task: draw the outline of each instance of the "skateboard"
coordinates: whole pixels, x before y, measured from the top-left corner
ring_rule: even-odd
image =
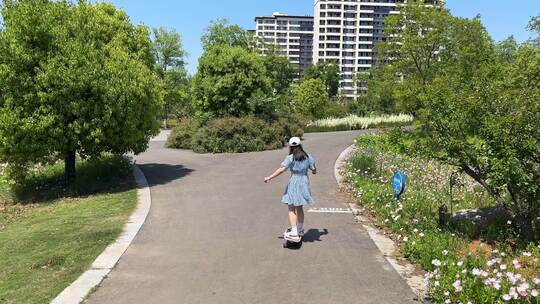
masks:
[[[300,249],[302,245],[302,239],[301,237],[299,241],[295,241],[287,239],[284,236],[283,248],[294,249]],[[289,230],[288,228],[286,232],[288,232],[290,231],[290,227]]]

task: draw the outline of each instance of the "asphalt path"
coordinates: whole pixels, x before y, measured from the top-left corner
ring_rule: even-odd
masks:
[[[151,187],[152,207],[143,227],[116,267],[87,302],[92,303],[250,303],[292,303],[297,304],[368,303],[415,303],[413,293],[385,259],[361,225],[355,223],[352,215],[335,213],[306,213],[304,244],[299,250],[283,249],[280,237],[288,226],[287,208],[279,201],[288,179],[288,173],[266,184],[262,180],[277,168],[287,153],[286,149],[253,153],[211,155],[164,148],[164,141],[152,141],[149,150],[136,158]],[[304,148],[317,159],[318,175],[310,175],[315,207],[345,208],[344,199],[338,191],[334,175],[334,163],[338,156],[361,131],[305,134]]]

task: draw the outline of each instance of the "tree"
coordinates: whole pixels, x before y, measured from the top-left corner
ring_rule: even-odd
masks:
[[[441,52],[451,53],[453,49],[446,34],[451,27],[453,18],[448,10],[440,3],[427,8],[423,0],[412,0],[407,2],[407,5],[402,7],[399,15],[390,16],[385,20],[384,36],[390,37],[387,41],[377,44],[376,49],[378,56],[375,68],[386,70],[375,74],[387,77],[386,81],[393,80],[396,85],[394,94],[398,99],[398,110],[414,113],[421,108],[420,99],[423,89],[435,76],[440,69],[441,61]]]
[[[330,97],[334,97],[337,96],[339,88],[340,74],[339,66],[335,63],[331,62],[321,62],[311,66],[305,71],[304,75],[304,79],[320,79],[324,83],[325,89]]]
[[[0,158],[11,165],[21,167],[37,162],[60,158],[64,158],[66,181],[71,182],[75,177],[75,161],[77,152],[82,157],[94,156],[104,152],[123,154],[129,152],[140,153],[146,149],[149,139],[159,131],[159,125],[156,118],[161,106],[159,86],[153,70],[154,65],[148,29],[143,26],[133,26],[125,12],[117,10],[110,4],[100,3],[96,4],[80,1],[76,4],[65,1],[22,0],[3,1],[1,11],[4,23],[0,29]]]
[[[540,135],[539,131],[540,111],[539,105],[540,93],[540,50],[527,44],[519,47],[515,52],[507,52],[507,48],[497,48],[478,18],[470,20],[450,16],[446,26],[438,34],[440,39],[419,28],[415,29],[417,39],[412,32],[401,36],[399,49],[406,59],[396,59],[393,71],[404,77],[403,82],[412,90],[418,93],[417,99],[419,105],[417,119],[420,126],[412,133],[417,144],[414,150],[426,156],[457,167],[475,180],[503,207],[513,216],[523,238],[529,242],[535,238],[533,222],[540,211],[540,204],[538,200],[540,173]],[[407,24],[435,24],[434,20],[439,20],[440,15],[431,15],[432,21],[424,20],[429,14],[429,8],[417,8],[419,13],[413,16],[405,14],[409,19]],[[421,53],[432,41],[443,41],[431,60],[436,62],[428,65],[427,59],[431,56],[419,57],[412,52]]]
[[[325,113],[329,100],[328,94],[326,91],[325,84],[319,79],[306,79],[298,87],[294,89],[291,104],[292,110],[296,113],[311,119],[316,118],[321,118]]]
[[[529,31],[535,32],[537,36],[530,42],[538,48],[540,48],[540,15],[539,15],[532,18],[527,27]]]
[[[390,69],[380,68],[374,68],[369,74],[363,73],[356,74],[355,81],[365,83],[368,89],[367,91],[357,97],[356,103],[354,105],[355,112],[359,115],[368,115],[374,113],[390,113],[399,112],[399,110],[396,106],[397,100],[394,94],[398,79],[396,77]]]
[[[514,58],[515,54],[518,50],[519,46],[517,42],[514,37],[515,36],[509,36],[508,38],[500,42],[496,45],[497,50],[501,61],[506,62],[511,62]]]
[[[205,51],[199,60],[198,70],[193,81],[194,105],[197,116],[204,119],[229,115],[238,116],[253,114],[250,99],[254,97],[269,94],[270,88],[270,82],[262,58],[257,54],[241,47],[229,47],[224,45],[219,48],[211,48]]]
[[[185,64],[185,58],[186,54],[182,46],[181,36],[174,30],[169,30],[162,27],[153,29],[153,53],[156,61],[155,68],[158,76],[161,81],[162,87],[164,91],[164,110],[165,126],[167,129],[167,122],[168,114],[172,111],[180,115],[189,111],[189,96],[188,92],[189,86]]]
[[[237,25],[229,25],[228,20],[226,19],[220,19],[212,22],[201,38],[202,47],[206,51],[211,48],[216,46],[240,47],[246,49],[253,48],[253,41],[247,31]]]
[[[265,55],[262,59],[271,82],[271,86],[275,95],[283,94],[287,91],[295,76],[297,70],[290,62],[288,58],[277,54],[278,53],[273,52]]]

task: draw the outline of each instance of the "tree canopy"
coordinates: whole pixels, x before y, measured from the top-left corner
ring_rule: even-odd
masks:
[[[304,73],[304,79],[320,79],[323,83],[325,87],[327,94],[331,97],[337,96],[339,90],[339,86],[340,74],[339,67],[336,63],[330,62],[320,62],[316,64],[309,67]]]
[[[476,180],[496,201],[513,215],[523,237],[527,240],[534,240],[533,222],[540,210],[538,198],[540,187],[537,182],[540,178],[540,127],[538,123],[540,119],[540,49],[529,42],[519,46],[511,38],[495,45],[478,18],[466,19],[451,16],[445,8],[410,4],[397,16],[389,17],[388,29],[395,39],[381,45],[381,59],[393,64],[380,67],[394,77],[395,83],[390,87],[397,101],[416,114],[418,128],[409,135],[405,135],[412,143],[405,141],[405,146],[413,146],[413,151],[455,166]]]
[[[66,162],[66,177],[71,180],[75,173],[75,153],[85,157],[107,152],[120,154],[130,152],[139,153],[146,149],[150,137],[157,133],[159,126],[156,118],[161,106],[160,89],[155,75],[151,41],[147,27],[132,25],[126,13],[104,3],[93,4],[81,1],[76,4],[64,1],[48,1],[32,0],[22,1],[8,0],[3,2],[1,11],[4,22],[0,30],[0,158],[11,165],[23,167],[31,163],[64,158]]]
[[[305,117],[312,118],[321,118],[325,113],[329,99],[328,94],[326,91],[323,81],[319,79],[306,79],[299,86],[294,89],[291,104],[293,112],[300,114]]]
[[[197,116],[204,118],[219,117],[228,115],[237,116],[252,114],[250,99],[256,96],[270,94],[270,81],[261,57],[255,53],[238,46],[234,47],[224,46],[220,48],[212,48],[206,51],[199,60],[198,70],[193,80],[194,104]]]
[[[253,46],[253,41],[247,31],[246,31],[241,27],[237,25],[230,25],[227,19],[218,19],[220,20],[213,21],[202,36],[201,39],[202,46],[205,51],[210,48],[218,46],[239,47],[247,49]]]
[[[181,37],[175,30],[171,30],[162,27],[153,29],[153,52],[156,62],[155,66],[156,72],[161,82],[162,88],[164,91],[164,117],[167,118],[169,114],[174,114],[177,116],[184,116],[190,114],[189,81],[187,71],[185,67],[185,61],[186,53],[183,48]],[[165,127],[167,127],[167,119],[165,119]]]

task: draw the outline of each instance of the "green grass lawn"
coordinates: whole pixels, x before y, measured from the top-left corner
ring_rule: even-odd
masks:
[[[79,181],[86,181],[86,184],[79,182],[71,188],[54,187],[61,178],[61,165],[50,166],[30,177],[25,184],[26,192],[7,193],[9,188],[4,183],[0,189],[4,202],[0,204],[0,303],[47,303],[51,300],[89,267],[94,260],[122,231],[124,225],[135,207],[137,198],[133,180],[130,173],[128,161],[117,157],[105,157],[99,160],[81,163],[78,167]],[[35,189],[48,189],[31,194],[30,185]],[[6,201],[6,197],[11,197],[12,201]]]

